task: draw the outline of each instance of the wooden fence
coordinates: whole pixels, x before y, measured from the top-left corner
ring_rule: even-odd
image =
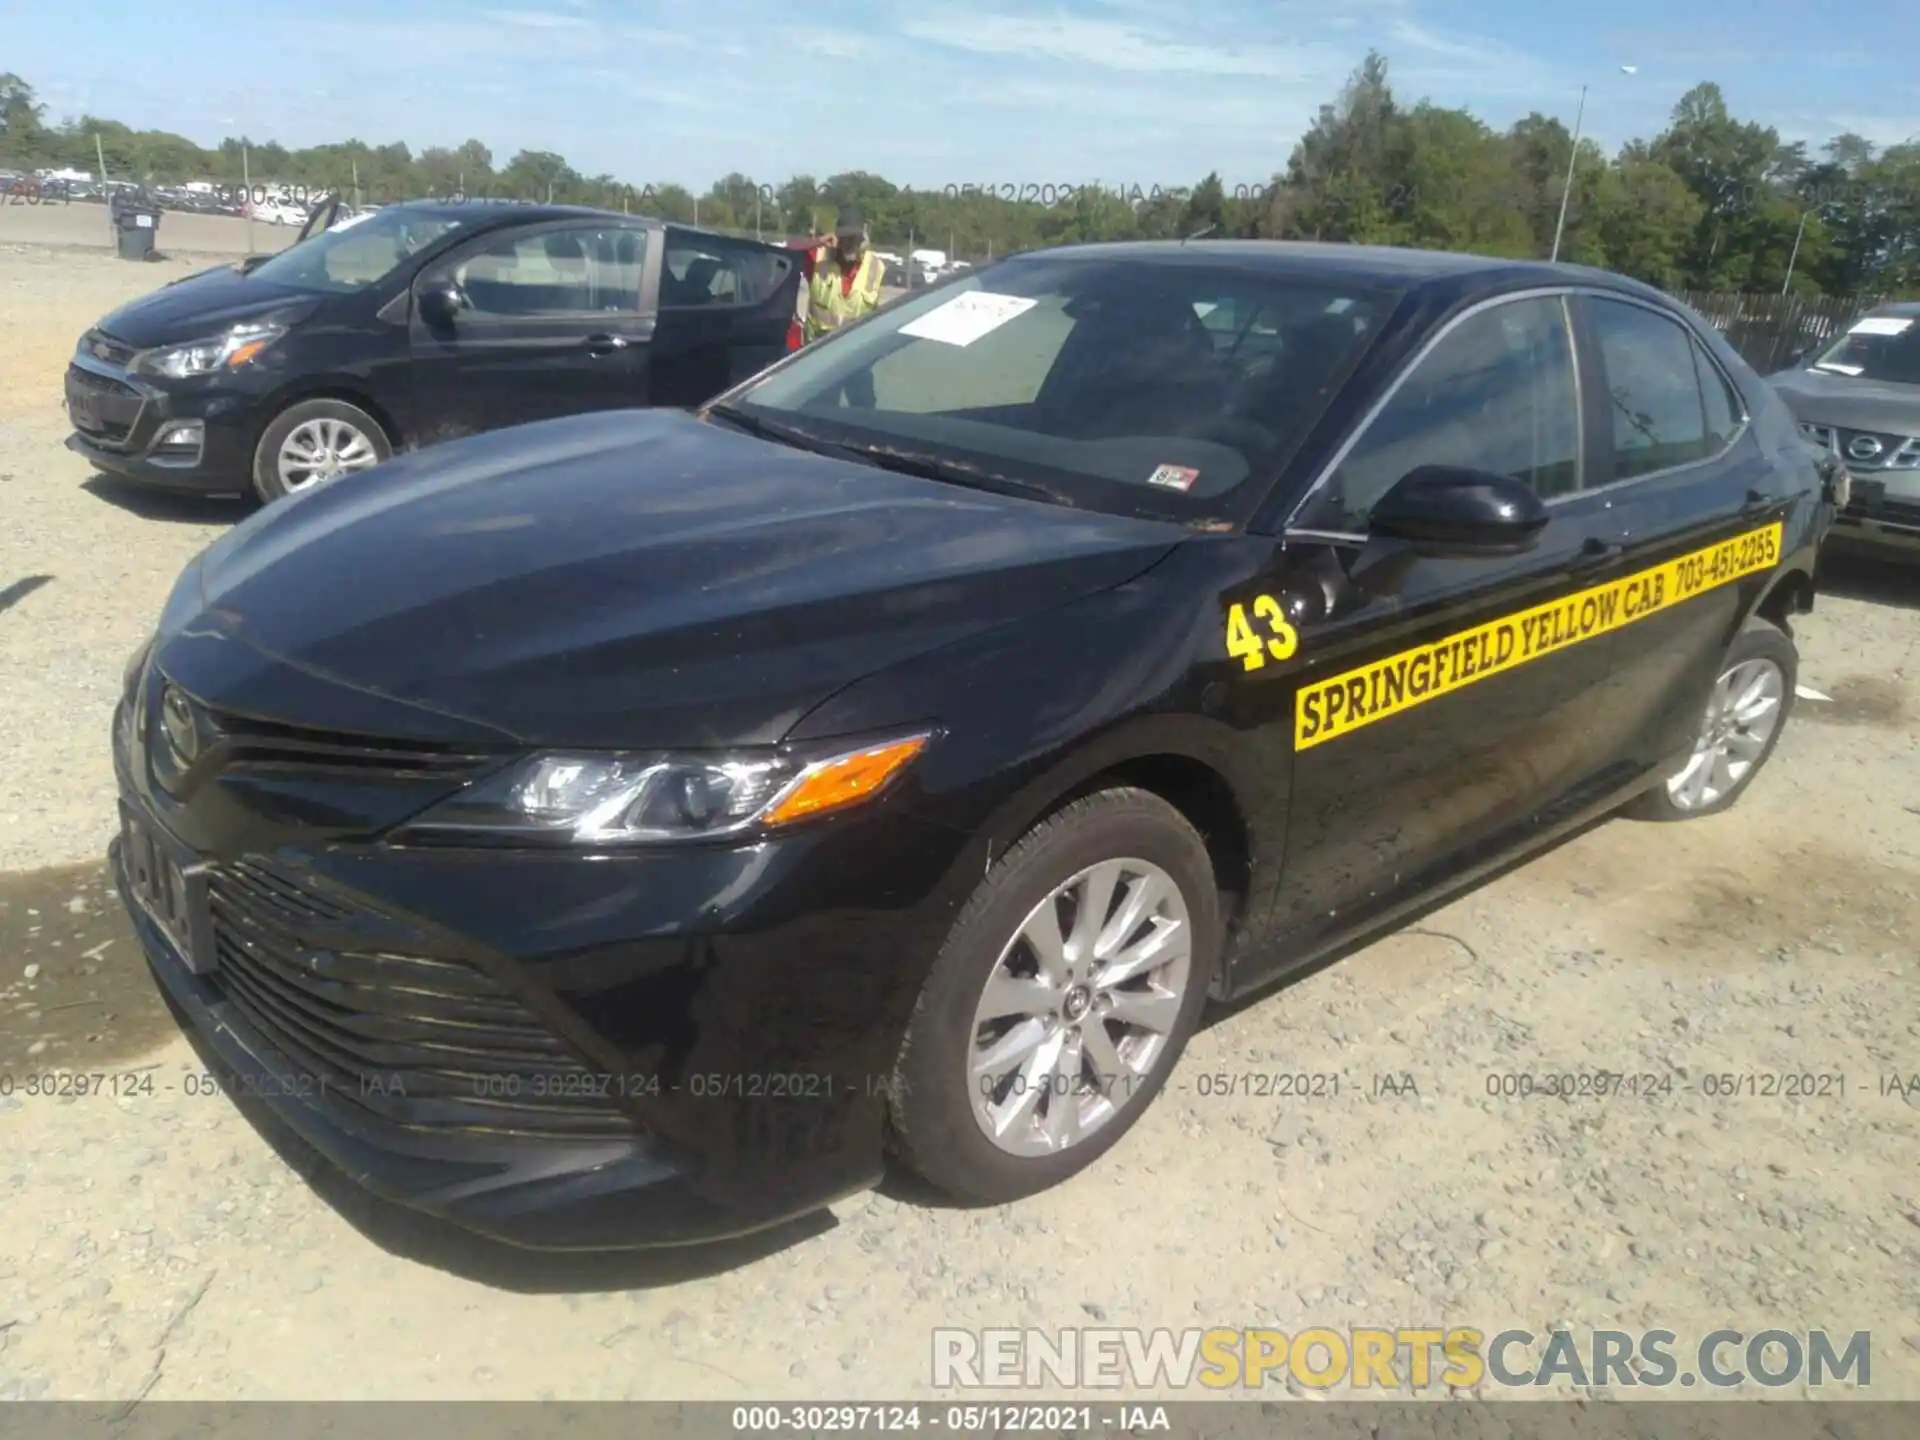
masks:
[[[1851,320],[1881,302],[1880,296],[1831,296],[1805,297],[1792,295],[1681,291],[1676,296],[1723,333],[1728,341],[1755,370],[1764,375],[1780,369],[1801,352],[1838,334]]]

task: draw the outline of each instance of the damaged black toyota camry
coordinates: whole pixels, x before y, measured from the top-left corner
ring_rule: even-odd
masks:
[[[343,1170],[382,1194],[516,1244],[567,1249],[686,1243],[762,1228],[875,1184],[891,1158],[964,1201],[1007,1201],[1067,1179],[1120,1139],[1166,1082],[1206,1003],[1272,982],[1614,809],[1671,821],[1725,810],[1765,765],[1795,694],[1790,617],[1813,604],[1813,562],[1834,498],[1779,400],[1694,316],[1648,288],[1590,270],[1340,246],[1195,243],[1075,247],[1018,257],[883,310],[690,413],[613,412],[535,423],[401,457],[303,493],[244,522],[190,565],[128,672],[113,739],[123,816],[114,870],[161,987],[205,1055]]]

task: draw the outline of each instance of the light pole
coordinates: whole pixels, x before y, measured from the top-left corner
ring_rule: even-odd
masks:
[[[1781,292],[1782,297],[1789,293],[1790,282],[1803,236],[1807,220],[1816,211],[1810,209],[1801,214],[1795,240],[1791,252]]]
[[[1584,113],[1584,102],[1589,88],[1584,84],[1581,88],[1568,165],[1550,259],[1550,263],[1556,263],[1561,246],[1577,159],[1580,136]],[[1620,67],[1622,73],[1630,76],[1637,73],[1637,67],[1624,65]]]
[[[1550,263],[1556,263],[1561,246],[1577,158],[1580,133],[1584,110],[1584,103],[1588,87],[1583,85],[1580,92],[1580,100],[1573,129],[1569,161],[1550,259]]]

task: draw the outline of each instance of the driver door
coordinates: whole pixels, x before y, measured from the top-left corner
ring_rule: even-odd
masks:
[[[645,302],[648,235],[641,227],[620,225],[614,221],[563,222],[490,232],[429,265],[415,281],[416,288],[449,279],[462,294],[462,307],[448,323],[429,322],[415,303],[410,323],[410,380],[421,443],[431,443],[513,425],[596,411],[649,405],[649,349],[654,340],[655,316]]]
[[[1604,575],[1618,552],[1605,495],[1581,492],[1584,429],[1571,328],[1563,296],[1535,293],[1465,312],[1407,368],[1302,507],[1260,585],[1292,618],[1304,667],[1276,666],[1264,726],[1274,753],[1291,759],[1293,779],[1283,868],[1262,929],[1284,939],[1273,962],[1356,932],[1480,858],[1500,853],[1601,782],[1612,761],[1589,721],[1608,678],[1609,648],[1598,635],[1580,641],[1578,599],[1569,622],[1560,601]],[[1517,555],[1435,558],[1365,538],[1369,508],[1409,471],[1427,464],[1463,465],[1523,479],[1547,501],[1552,517],[1531,548]]]

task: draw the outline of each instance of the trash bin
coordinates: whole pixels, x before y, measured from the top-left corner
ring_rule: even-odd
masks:
[[[118,258],[132,260],[150,260],[154,258],[161,211],[159,206],[143,193],[115,192],[109,202],[109,215],[115,230]]]

